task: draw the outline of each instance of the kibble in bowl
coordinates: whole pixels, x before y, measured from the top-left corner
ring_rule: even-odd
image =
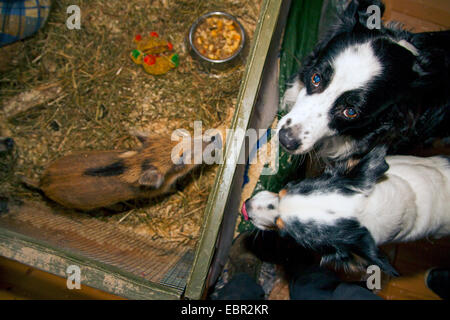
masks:
[[[212,12],[200,17],[192,26],[189,33],[189,40],[192,50],[196,56],[203,60],[217,64],[222,64],[232,60],[240,54],[245,44],[245,34],[242,25],[232,16],[223,12]]]

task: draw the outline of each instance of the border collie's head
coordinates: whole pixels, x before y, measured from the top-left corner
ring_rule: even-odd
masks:
[[[413,46],[400,36],[406,36],[406,32],[394,32],[385,28],[370,30],[367,26],[367,21],[370,16],[366,9],[371,5],[378,5],[383,13],[384,5],[379,1],[362,1],[353,0],[348,6],[339,24],[328,33],[305,60],[293,86],[286,92],[285,103],[292,108],[289,113],[281,119],[278,125],[279,142],[291,153],[302,154],[326,142],[328,137],[345,137],[346,147],[340,153],[352,148],[351,144],[370,135],[391,119],[390,108],[408,88],[417,75],[414,70],[417,52]]]
[[[245,201],[243,209],[245,210],[248,215],[248,219],[259,229],[264,230],[271,230],[276,229],[276,225],[275,220],[279,215],[278,211],[279,199],[278,194],[267,191],[261,191],[252,198]]]
[[[377,265],[389,274],[396,274],[395,270],[391,267],[386,259],[380,254],[375,241],[368,229],[360,224],[358,218],[368,202],[368,196],[378,180],[383,176],[389,168],[385,160],[386,148],[378,147],[365,156],[357,165],[349,170],[344,164],[340,164],[336,167],[327,169],[325,173],[319,177],[302,181],[296,184],[290,184],[279,195],[265,191],[257,194],[254,198],[247,201],[247,211],[249,217],[256,227],[264,230],[269,229],[276,229],[291,236],[300,244],[318,251],[322,254],[322,262],[333,262],[344,267],[355,261],[355,257],[360,257],[368,263]]]

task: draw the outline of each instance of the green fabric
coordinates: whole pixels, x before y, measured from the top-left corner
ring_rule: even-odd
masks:
[[[291,6],[285,30],[280,59],[280,70],[279,83],[280,97],[283,96],[289,82],[299,69],[301,60],[311,52],[318,39],[319,26],[322,10],[323,0],[293,0]],[[303,171],[298,169],[302,163],[301,157],[289,154],[280,147],[279,158],[279,169],[277,175],[267,175],[261,176],[253,192],[255,194],[263,190],[267,190],[273,192],[278,192],[290,181],[303,178]],[[250,231],[254,229],[252,223],[241,218],[241,222],[238,228],[238,232]],[[278,118],[281,118],[285,114],[279,111]]]
[[[319,26],[323,4],[323,0],[293,0],[290,10],[282,46],[280,62],[280,72],[279,81],[280,97],[283,96],[287,85],[293,76],[299,69],[301,60],[313,50],[318,38]]]
[[[318,38],[319,23],[321,16],[323,0],[294,0],[291,6],[283,40],[280,62],[280,70],[279,83],[280,97],[283,96],[287,85],[292,78],[298,71],[300,67],[300,61],[313,50]],[[268,190],[276,193],[290,181],[300,178],[298,167],[301,165],[301,158],[290,154],[280,147],[279,171],[277,175],[265,176],[261,176],[255,189],[255,193],[261,190]],[[285,112],[279,112],[278,117],[281,118]]]

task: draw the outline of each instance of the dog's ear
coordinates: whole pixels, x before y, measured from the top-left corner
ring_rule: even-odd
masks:
[[[359,161],[353,168],[348,171],[344,173],[344,175],[348,182],[350,187],[361,189],[371,189],[380,178],[388,171],[389,167],[385,159],[387,148],[384,146],[376,147],[372,150]],[[339,171],[344,171],[346,167],[344,167]]]
[[[360,241],[358,241],[352,249],[353,253],[367,261],[367,266],[374,265],[378,266],[382,270],[388,274],[395,277],[399,276],[398,272],[395,269],[389,262],[387,258],[378,248],[372,236],[369,231],[365,227],[361,227],[360,233],[361,231]]]
[[[355,26],[353,27],[360,26],[367,28],[368,23],[368,19],[372,16],[373,12],[371,9],[371,6],[377,6],[380,10],[380,19],[383,15],[385,10],[385,6],[383,2],[379,0],[352,0],[348,5],[344,12],[341,18],[344,24]]]
[[[347,271],[354,270],[352,263],[352,255],[350,251],[346,250],[337,250],[333,253],[325,254],[323,254],[321,258],[320,265],[322,266],[326,265],[331,266],[335,269],[341,269],[347,272]]]
[[[378,248],[373,238],[368,229],[355,220],[346,220],[339,223],[339,228],[334,234],[335,238],[332,245],[333,249],[328,248],[322,256],[321,265],[325,264],[334,265],[335,268],[342,269],[346,271],[360,271],[365,269],[371,265],[376,265],[382,270],[388,274],[394,276],[398,276],[398,272],[391,266],[387,258]]]

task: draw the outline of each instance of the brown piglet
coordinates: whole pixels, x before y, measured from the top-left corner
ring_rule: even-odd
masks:
[[[188,142],[182,144],[178,141],[172,141],[171,136],[156,136],[150,138],[141,134],[135,134],[142,143],[141,149],[133,151],[88,151],[76,153],[59,158],[48,166],[39,182],[36,186],[50,199],[66,207],[88,211],[97,208],[110,206],[128,200],[142,198],[152,198],[170,192],[174,183],[180,178],[184,176],[201,163],[194,163],[194,157],[198,158],[199,152],[204,152],[222,148],[222,135],[193,138]]]

